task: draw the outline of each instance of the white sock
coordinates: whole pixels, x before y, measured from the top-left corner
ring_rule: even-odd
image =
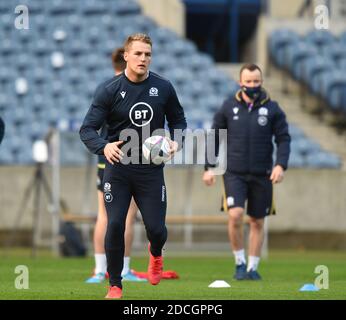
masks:
[[[247,269],[247,271],[253,270],[256,271],[258,267],[260,259],[260,257],[254,256],[249,256],[249,260],[247,261],[249,261]]]
[[[245,250],[243,249],[237,251],[233,251],[235,258],[236,265],[246,264],[245,254]]]
[[[130,257],[124,257],[123,262],[123,269],[121,275],[122,273],[122,276],[126,274],[130,271]]]
[[[106,255],[104,254],[95,254],[95,274],[102,273],[106,273],[107,269],[107,264]]]

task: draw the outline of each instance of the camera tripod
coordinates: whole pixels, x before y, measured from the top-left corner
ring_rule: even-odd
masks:
[[[52,193],[46,178],[44,174],[44,164],[37,162],[34,174],[32,178],[26,188],[21,202],[17,214],[16,214],[13,228],[6,244],[7,249],[12,246],[14,240],[18,232],[19,227],[22,220],[28,208],[29,201],[32,196],[33,200],[33,210],[32,215],[33,219],[32,224],[32,256],[35,257],[36,256],[38,243],[40,239],[41,233],[41,216],[42,210],[41,203],[42,201],[41,196],[42,192],[46,195],[48,202],[49,207],[51,207],[53,202],[53,198]]]

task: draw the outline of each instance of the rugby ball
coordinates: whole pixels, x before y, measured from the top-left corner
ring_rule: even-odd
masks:
[[[167,138],[162,136],[151,136],[145,140],[142,146],[142,150],[144,158],[146,159],[153,162],[153,163],[158,165],[169,160],[170,160],[171,157],[169,152],[170,150],[170,146],[169,142]]]

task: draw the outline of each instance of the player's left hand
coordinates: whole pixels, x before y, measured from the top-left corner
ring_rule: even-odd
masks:
[[[274,184],[282,182],[284,178],[284,170],[280,165],[276,165],[273,169],[271,174],[270,179],[272,182]]]

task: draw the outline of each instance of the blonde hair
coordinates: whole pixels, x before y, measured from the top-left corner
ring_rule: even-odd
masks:
[[[125,51],[128,51],[130,46],[132,42],[136,41],[140,41],[149,44],[152,48],[152,42],[151,38],[147,35],[142,33],[135,33],[137,34],[133,34],[129,36],[128,36],[125,42],[123,48],[124,46]]]

